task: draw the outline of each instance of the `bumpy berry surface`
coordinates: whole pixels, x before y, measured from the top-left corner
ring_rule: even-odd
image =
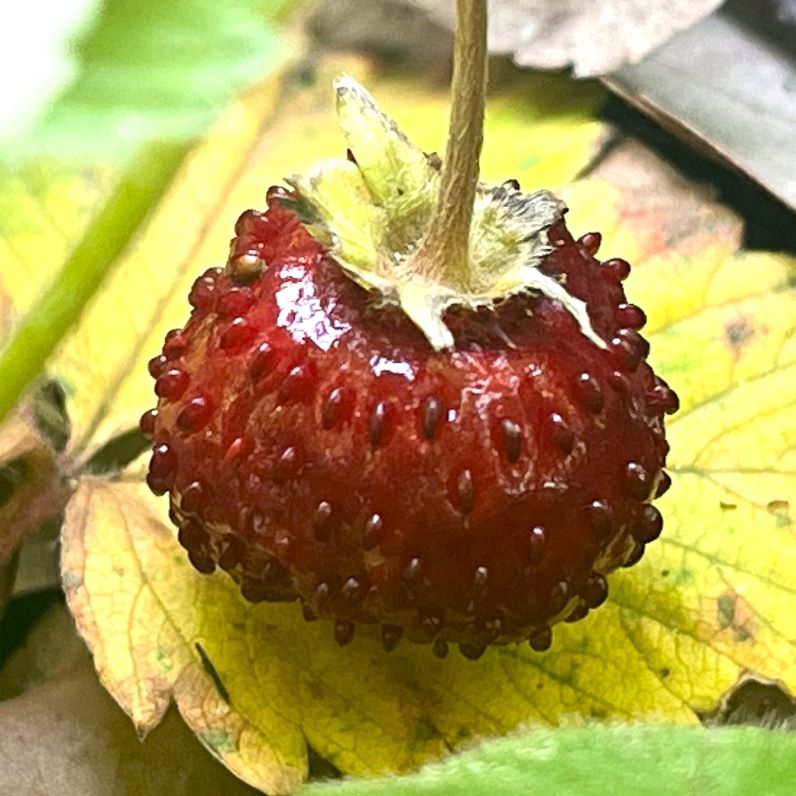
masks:
[[[562,223],[549,232],[555,249],[541,267],[587,303],[593,327],[610,345],[603,351],[581,333],[572,316],[553,300],[531,295],[509,299],[493,312],[451,311],[446,319],[457,343],[453,351],[434,352],[411,321],[350,281],[271,191],[266,212],[247,211],[238,221],[227,271],[212,269],[197,279],[189,298],[194,310],[184,329],[168,334],[161,354],[150,362],[159,407],[142,417],[142,429],[154,439],[148,483],[157,494],[170,493],[172,519],[194,566],[203,573],[220,566],[234,578],[247,600],[301,600],[306,618],[331,617],[337,642],[347,644],[359,624],[380,624],[383,646],[390,650],[402,637],[431,644],[440,657],[455,642],[467,657],[478,657],[488,644],[528,639],[536,650],[548,647],[552,623],[579,619],[607,597],[606,573],[636,561],[661,531],[661,515],[649,502],[667,488],[663,415],[677,409],[677,398],[644,361],[649,347],[637,330],[645,323],[643,311],[626,302],[621,283],[630,268],[623,260],[596,261],[598,234],[575,241]]]

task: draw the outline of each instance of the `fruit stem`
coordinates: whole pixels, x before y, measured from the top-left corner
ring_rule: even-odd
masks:
[[[469,284],[469,240],[475,194],[479,176],[479,159],[482,147],[487,75],[487,13],[486,0],[457,0],[457,24],[455,38],[449,131],[437,204],[428,229],[418,248],[416,260],[426,274],[452,286],[467,288]]]

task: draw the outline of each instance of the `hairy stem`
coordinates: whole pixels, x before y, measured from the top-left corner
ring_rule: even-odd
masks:
[[[487,17],[486,0],[457,0],[457,18],[452,85],[452,101],[448,139],[441,177],[438,202],[427,232],[418,249],[417,260],[427,274],[436,276],[448,284],[466,288],[469,283],[469,238],[475,193],[479,175],[479,161],[482,145],[487,72]]]
[[[46,290],[19,324],[14,335],[0,353],[0,423],[4,420],[24,391],[41,372],[47,360],[66,334],[77,321],[86,305],[97,290],[112,265],[122,253],[154,205],[170,184],[188,149],[186,144],[168,144],[152,143],[144,148],[128,167],[115,190],[88,228],[83,237]]]

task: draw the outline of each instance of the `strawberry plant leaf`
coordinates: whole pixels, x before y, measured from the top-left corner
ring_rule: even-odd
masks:
[[[796,751],[796,737],[789,733],[742,728],[707,731],[699,728],[611,725],[561,731],[535,730],[513,737],[491,741],[438,763],[429,765],[413,776],[320,783],[300,788],[300,796],[400,796],[407,794],[424,796],[513,796],[527,791],[531,782],[535,792],[576,793],[580,796],[600,796],[606,793],[632,793],[638,796],[675,796],[696,791],[727,794],[764,793],[774,796],[786,796],[791,790],[789,774]]]

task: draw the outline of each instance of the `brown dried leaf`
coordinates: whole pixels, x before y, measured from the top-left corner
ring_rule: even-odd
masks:
[[[684,30],[721,5],[722,0],[600,0],[490,0],[489,50],[498,54],[510,54],[518,65],[549,69],[559,69],[572,65],[576,77],[603,75],[629,63],[636,63],[678,31]],[[436,18],[452,27],[454,4],[446,0],[411,0]]]
[[[241,796],[255,793],[252,789],[238,781],[207,754],[174,710],[169,713],[160,727],[141,743],[128,719],[99,684],[90,664],[86,662],[81,670],[63,679],[53,680],[19,697],[0,703],[0,794],[91,796],[158,794],[176,794]]]

